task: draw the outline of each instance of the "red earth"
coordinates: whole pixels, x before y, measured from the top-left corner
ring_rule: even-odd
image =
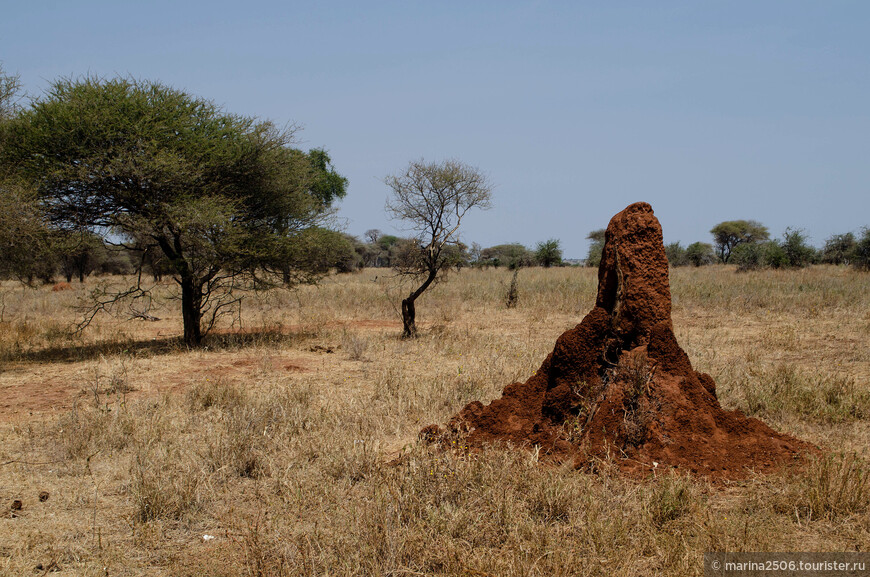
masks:
[[[720,407],[714,381],[709,375],[695,371],[673,333],[667,258],[664,251],[662,229],[649,203],[634,203],[613,217],[606,231],[596,305],[576,327],[562,334],[538,371],[525,382],[508,385],[499,398],[486,405],[472,401],[447,424],[448,432],[461,435],[474,447],[498,441],[539,448],[542,453],[561,461],[572,459],[576,468],[593,469],[602,459],[614,463],[622,472],[642,476],[666,470],[688,471],[715,480],[741,479],[753,472],[768,472],[800,460],[802,456],[817,449],[808,443],[777,432],[759,420]],[[446,432],[433,424],[422,431],[423,437],[438,438]]]

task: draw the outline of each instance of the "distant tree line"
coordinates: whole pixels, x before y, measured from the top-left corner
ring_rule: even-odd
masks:
[[[763,268],[799,268],[818,263],[848,265],[861,269],[870,269],[870,228],[863,228],[859,237],[851,232],[833,235],[825,241],[824,246],[818,249],[810,245],[806,233],[801,229],[787,228],[780,239],[771,239],[767,227],[755,220],[737,220],[720,222],[710,230],[714,243],[695,242],[685,247],[679,242],[669,243],[664,247],[670,266],[702,266],[716,263],[737,265],[738,270],[751,270]],[[586,236],[590,242],[586,262],[587,266],[599,266],[606,230],[598,229]]]
[[[518,243],[502,244],[484,248],[476,242],[469,246],[461,242],[457,242],[446,247],[451,265],[457,268],[468,267],[484,268],[493,267],[504,267],[512,270],[525,267],[538,266],[546,268],[564,266],[560,239],[550,239],[540,242],[532,249]],[[412,238],[405,238],[383,233],[377,229],[371,229],[365,232],[363,241],[356,237],[348,237],[355,255],[348,263],[351,271],[361,268],[393,268],[399,264],[416,241]]]
[[[459,240],[459,224],[467,210],[489,208],[492,188],[483,172],[457,161],[412,161],[404,171],[383,180],[394,193],[385,210],[393,218],[401,221],[414,233],[406,238],[369,229],[362,240],[333,229],[334,203],[346,195],[347,180],[336,171],[326,150],[294,148],[294,129],[280,129],[268,121],[228,113],[212,102],[155,82],[90,77],[58,80],[41,96],[22,106],[19,78],[0,69],[0,278],[16,278],[28,284],[51,283],[58,277],[82,281],[92,274],[130,275],[129,286],[110,292],[92,291],[93,304],[83,326],[99,312],[150,298],[150,288],[142,279],[171,279],[178,287],[186,344],[196,346],[220,317],[238,311],[244,294],[276,286],[315,282],[330,271],[351,272],[366,267],[388,267],[414,285],[402,302],[405,336],[415,335],[414,301],[450,269],[465,267],[549,267],[565,265],[559,239],[546,239],[529,248],[518,243],[470,247]],[[814,263],[832,263],[870,269],[870,229],[833,235],[820,250],[809,245],[804,230],[787,228],[780,239],[771,239],[767,227],[752,219],[721,222],[711,229],[713,243],[668,244],[665,251],[672,266],[734,264],[740,269],[799,267]],[[590,232],[587,266],[598,266],[605,238],[604,228]]]

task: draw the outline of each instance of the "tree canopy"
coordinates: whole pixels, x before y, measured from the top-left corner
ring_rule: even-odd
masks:
[[[299,255],[299,239],[310,243],[315,226],[322,224],[333,201],[344,196],[347,181],[335,172],[326,151],[316,150],[306,153],[291,146],[294,132],[254,118],[226,113],[212,102],[157,83],[124,79],[57,80],[43,97],[5,123],[0,164],[7,175],[14,175],[32,186],[52,226],[61,230],[88,230],[134,244],[141,250],[153,248],[162,252],[181,291],[185,342],[196,345],[219,316],[232,309],[244,291],[269,284],[269,273],[286,270],[286,263]],[[304,282],[323,267],[299,258],[294,263],[295,280]],[[138,285],[123,293],[136,298],[148,292]]]
[[[740,244],[761,242],[769,239],[768,229],[760,223],[754,220],[735,220],[733,221],[725,221],[714,226],[710,231],[714,239],[716,254],[722,263],[728,263],[734,248]]]

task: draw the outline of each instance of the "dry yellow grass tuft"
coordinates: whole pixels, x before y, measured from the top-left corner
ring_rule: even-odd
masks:
[[[539,463],[534,452],[503,446],[470,454],[459,442],[450,452],[434,451],[416,440],[421,426],[444,422],[468,401],[493,399],[508,382],[523,380],[536,369],[560,333],[575,324],[594,303],[596,271],[581,269],[524,269],[518,274],[519,299],[514,308],[504,306],[512,274],[504,270],[463,270],[423,296],[417,306],[422,338],[403,342],[396,308],[400,287],[381,270],[329,277],[321,286],[268,293],[245,305],[242,326],[223,326],[203,350],[187,351],[179,342],[180,317],[166,287],[150,311],[160,322],[101,318],[81,337],[69,334],[75,302],[91,285],[60,293],[3,283],[0,339],[0,574],[38,574],[37,566],[86,575],[700,575],[704,550],[864,550],[870,540],[870,347],[870,276],[834,267],[738,274],[726,267],[672,270],[675,329],[695,367],[715,377],[723,404],[763,418],[773,427],[821,445],[827,454],[804,471],[755,478],[721,489],[697,479],[659,475],[641,483],[620,478],[603,462],[595,476]]]

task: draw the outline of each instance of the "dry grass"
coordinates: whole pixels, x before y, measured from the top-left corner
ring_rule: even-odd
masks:
[[[495,398],[507,383],[527,378],[551,349],[558,334],[577,323],[594,302],[596,273],[580,269],[521,270],[516,308],[507,309],[503,299],[512,278],[509,271],[462,271],[418,301],[422,338],[403,342],[395,306],[401,289],[379,271],[332,277],[320,286],[267,294],[245,305],[244,326],[225,326],[205,350],[187,351],[178,343],[179,315],[166,287],[150,312],[163,320],[154,323],[103,318],[81,337],[70,337],[67,328],[76,318],[69,308],[86,289],[55,293],[4,283],[0,341],[0,508],[0,574],[37,574],[53,565],[75,575],[701,575],[702,553],[711,550],[865,550],[870,539],[870,347],[870,276],[832,267],[736,274],[729,268],[673,270],[674,327],[696,368],[714,375],[723,404],[763,418],[774,427],[824,446],[826,455],[803,471],[756,478],[722,489],[691,478],[660,476],[641,483],[618,477],[603,462],[595,476],[539,463],[534,453],[503,447],[469,454],[459,442],[451,452],[436,452],[417,442],[416,433],[425,424],[443,422],[470,400]],[[8,506],[14,498],[24,503],[14,517]]]

